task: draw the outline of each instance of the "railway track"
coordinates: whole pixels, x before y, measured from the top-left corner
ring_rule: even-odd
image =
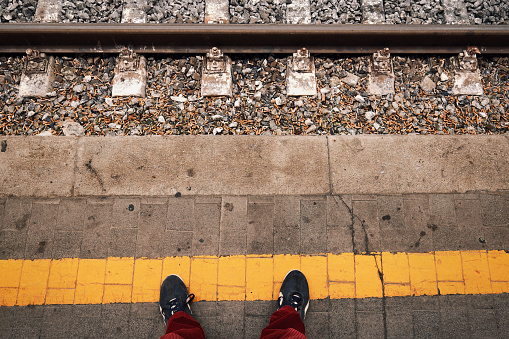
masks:
[[[0,134],[104,134],[108,135],[155,134],[275,134],[440,133],[507,133],[509,124],[508,109],[509,25],[496,25],[505,22],[506,10],[503,3],[493,12],[493,6],[480,9],[486,19],[479,21],[469,2],[443,0],[429,20],[419,20],[427,4],[404,6],[405,2],[363,0],[357,10],[354,3],[345,7],[347,22],[364,24],[332,25],[323,23],[339,23],[346,18],[337,7],[335,15],[328,2],[294,0],[290,3],[249,1],[208,0],[202,3],[175,3],[123,1],[85,2],[72,10],[69,2],[41,0],[34,6],[28,1],[21,3],[21,14],[2,3],[0,16],[5,23],[0,24],[0,77],[2,89],[0,108]],[[92,10],[94,4],[103,8],[103,17]],[[260,17],[260,8],[274,11]],[[156,10],[158,6],[166,6],[167,10]],[[325,13],[321,21],[316,13]],[[419,25],[402,23],[432,23]]]
[[[347,55],[372,53],[380,49],[389,48],[391,53],[404,54],[458,54],[468,46],[477,46],[482,54],[493,54],[502,55],[509,54],[509,26],[431,25],[298,25],[283,24],[279,25],[193,24],[176,25],[164,24],[62,24],[50,23],[46,24],[0,24],[0,53],[24,53],[28,47],[50,53],[118,53],[121,47],[127,47],[136,52],[145,54],[174,53],[205,54],[213,47],[218,47],[225,53],[243,54],[264,53],[294,53],[297,49],[305,47],[312,53],[342,54]]]

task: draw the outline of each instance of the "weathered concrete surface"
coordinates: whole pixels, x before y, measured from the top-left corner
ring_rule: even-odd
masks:
[[[63,3],[63,0],[39,0],[37,3],[36,14],[35,12],[34,22],[48,22],[46,23],[55,22],[60,22],[60,15]]]
[[[314,58],[310,57],[310,66],[309,72],[300,72],[293,69],[293,57],[288,57],[287,76],[286,80],[287,90],[287,96],[311,96],[317,94],[316,77],[314,62]]]
[[[233,84],[232,77],[232,65],[231,58],[225,55],[224,59],[224,63],[225,67],[224,72],[209,72],[204,68],[202,72],[201,87],[201,96],[206,97],[225,96],[232,97]],[[206,62],[210,62],[208,58],[205,56]]]
[[[484,95],[484,92],[481,78],[479,70],[473,72],[467,71],[460,71],[456,72],[452,92],[453,95]]]
[[[112,97],[125,97],[130,96],[141,97],[145,97],[146,93],[147,70],[146,67],[146,59],[144,56],[140,56],[139,60],[139,64],[136,70],[132,71],[120,71],[120,61],[117,57],[117,64],[114,72],[115,74],[112,83]]]
[[[310,24],[311,20],[310,1],[308,0],[294,0],[288,3],[287,4],[286,11],[286,24]]]
[[[148,5],[146,0],[124,0],[123,7],[121,23],[146,23],[146,13]]]
[[[9,137],[1,136],[0,141],[2,145],[0,155],[0,196],[10,195],[21,196],[72,196],[74,177],[74,167],[77,138],[73,137]]]
[[[469,19],[465,2],[462,0],[442,0],[442,4],[444,8],[444,12],[445,18],[447,24],[471,24]]]
[[[321,194],[329,191],[327,156],[327,140],[323,137],[265,137],[175,136],[165,137],[80,138],[78,147],[76,182],[75,191],[76,195],[173,195],[178,192],[189,195],[252,195],[275,194],[287,195],[310,194]]]
[[[48,56],[48,62],[47,69],[45,73],[36,73],[30,74],[25,71],[22,72],[19,88],[19,96],[23,98],[26,97],[47,97],[52,95],[53,89],[54,78],[55,78],[54,72],[54,68],[55,60],[53,56]]]
[[[363,15],[363,23],[368,24],[377,24],[384,23],[385,19],[383,0],[361,0],[361,7]]]
[[[369,74],[368,81],[367,91],[369,95],[386,95],[395,93],[394,84],[394,75],[381,75]]]
[[[205,10],[204,23],[215,24],[228,24],[230,21],[229,4],[229,0],[205,0]]]
[[[476,190],[496,191],[509,189],[509,136],[418,136],[341,136],[329,137],[332,194],[371,194],[384,192],[388,194],[413,193],[458,193]]]
[[[157,137],[0,137],[0,196],[89,196],[106,195],[173,196],[179,192],[183,195],[292,195],[365,194],[458,193],[473,191],[495,192],[509,189],[509,136],[500,135],[486,136],[365,136],[300,136],[181,136]]]

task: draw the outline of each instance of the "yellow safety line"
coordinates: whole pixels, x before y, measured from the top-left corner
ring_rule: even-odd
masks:
[[[171,257],[152,259],[126,257],[122,258],[90,259],[68,258],[62,259],[0,260],[0,306],[55,304],[92,304],[158,302],[160,284],[168,274],[179,274],[197,300],[273,300],[277,298],[281,282],[290,269],[301,269],[308,279],[311,299],[333,298],[331,299],[450,294],[485,294],[509,292],[509,254],[504,251],[441,251],[428,253],[391,253],[387,252],[366,254],[267,255]]]

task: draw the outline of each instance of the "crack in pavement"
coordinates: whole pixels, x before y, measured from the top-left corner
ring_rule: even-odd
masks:
[[[91,172],[98,181],[100,185],[103,192],[107,190],[104,188],[104,184],[103,181],[94,167],[91,165],[92,159],[90,159],[88,163],[85,163],[85,167]]]
[[[385,292],[383,272],[376,258],[377,254],[373,253],[369,250],[369,239],[367,231],[363,220],[353,212],[353,205],[352,209],[344,200],[341,195],[333,195],[335,203],[339,206],[336,196],[340,200],[343,206],[347,208],[349,215],[350,213],[351,222],[349,226],[351,233],[351,238],[353,249],[354,254],[360,254],[361,252],[356,248],[355,237],[355,219],[359,220],[364,235],[365,247],[365,251],[366,255],[374,256],[373,257],[381,284],[382,288],[382,313],[383,321],[384,339],[387,339],[387,324],[386,301],[386,297]],[[357,298],[354,298],[354,307],[356,322],[354,327],[356,332],[356,337],[358,337],[357,316]],[[380,254],[380,264],[382,264],[382,257]]]

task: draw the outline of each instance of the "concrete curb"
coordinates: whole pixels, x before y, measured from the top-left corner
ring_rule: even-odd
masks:
[[[162,196],[179,194],[186,195],[308,195],[343,194],[461,193],[472,191],[497,191],[509,189],[509,135],[459,136],[411,136],[366,136],[220,136],[116,137],[36,137],[4,136],[0,138],[5,146],[0,153],[0,196],[106,196],[113,195]]]

